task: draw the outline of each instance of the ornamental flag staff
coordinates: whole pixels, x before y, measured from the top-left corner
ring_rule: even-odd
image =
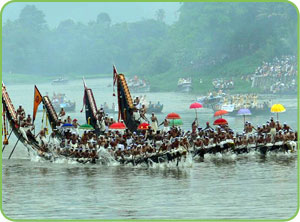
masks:
[[[84,108],[86,104],[86,90],[87,88],[86,83],[84,77],[81,79],[83,80],[84,88],[83,105],[82,108],[80,111],[82,113]]]
[[[115,65],[113,65],[113,96],[115,96],[115,85],[117,81],[118,72],[117,71]]]
[[[37,87],[36,86],[35,84],[34,95],[34,99],[33,114],[33,122],[35,121],[36,113],[39,105],[42,101],[42,96],[39,91]]]

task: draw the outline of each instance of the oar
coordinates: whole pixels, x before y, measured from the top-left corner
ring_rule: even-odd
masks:
[[[19,141],[21,137],[21,135],[20,135],[11,153],[10,154],[8,159],[10,159]]]
[[[7,139],[8,141],[13,131],[12,129]],[[3,152],[6,146],[7,145],[4,145],[2,151]]]

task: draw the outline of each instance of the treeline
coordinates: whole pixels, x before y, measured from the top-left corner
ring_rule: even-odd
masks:
[[[119,71],[145,76],[158,86],[168,85],[168,81],[175,82],[177,77],[186,77],[190,76],[199,78],[208,75],[224,75],[237,76],[254,72],[255,68],[260,65],[263,60],[267,61],[276,56],[297,54],[297,10],[288,3],[199,3],[192,3],[186,2],[181,4],[179,20],[171,25],[164,24],[164,10],[158,10],[156,18],[144,20],[138,22],[113,24],[108,14],[100,13],[95,20],[85,24],[69,19],[61,22],[57,27],[50,29],[47,24],[43,12],[31,5],[26,6],[21,12],[17,20],[4,22],[3,31],[3,72],[14,73],[25,73],[50,75],[110,73],[112,64],[116,64]],[[166,82],[153,79],[164,78]]]

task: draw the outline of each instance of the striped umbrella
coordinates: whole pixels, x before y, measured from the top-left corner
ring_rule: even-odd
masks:
[[[182,119],[172,119],[169,121],[172,126],[176,126],[183,125]]]

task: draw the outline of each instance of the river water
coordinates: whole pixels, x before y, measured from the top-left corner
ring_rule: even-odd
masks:
[[[7,159],[12,148],[17,140],[13,135],[3,154],[2,173],[3,178],[2,183],[3,210],[5,215],[13,219],[154,219],[285,219],[293,216],[297,209],[297,154],[274,154],[263,157],[256,153],[252,153],[244,155],[206,156],[204,162],[188,160],[177,167],[172,165],[154,166],[150,168],[122,166],[99,166],[42,162],[35,159],[30,159],[23,145],[18,144],[15,152],[10,160]],[[189,110],[189,105],[196,100],[197,95],[183,94],[175,93],[146,93],[147,100],[155,102],[160,101],[164,106],[163,114],[157,115],[160,122],[170,112],[176,112],[180,114],[183,120],[183,128],[189,129],[195,117],[194,110]],[[70,113],[71,117],[79,119],[79,123],[83,123],[85,118],[84,113],[80,113],[83,97],[83,82],[75,79],[64,86],[53,86],[49,84],[38,84],[41,94],[57,92],[64,93],[72,100],[76,100],[76,113]],[[7,85],[7,89],[16,108],[20,103],[24,106],[26,113],[32,113],[33,101],[33,84],[22,85]],[[271,99],[273,103],[282,103],[288,111],[279,115],[279,119],[290,125],[293,129],[297,129],[297,96],[265,96],[266,99]],[[111,79],[87,79],[87,85],[92,88],[98,106],[105,101],[109,104],[116,103],[116,97],[112,97],[112,88],[106,86],[111,83]],[[209,109],[199,109],[198,114],[200,126],[205,126],[206,121],[213,122],[213,111]],[[243,124],[243,117],[226,117],[231,127],[237,131],[241,131]],[[273,114],[269,113],[264,116],[254,116],[246,118],[255,125],[265,123]],[[36,128],[40,130],[42,113],[37,113]],[[132,94],[138,96],[141,94]]]

